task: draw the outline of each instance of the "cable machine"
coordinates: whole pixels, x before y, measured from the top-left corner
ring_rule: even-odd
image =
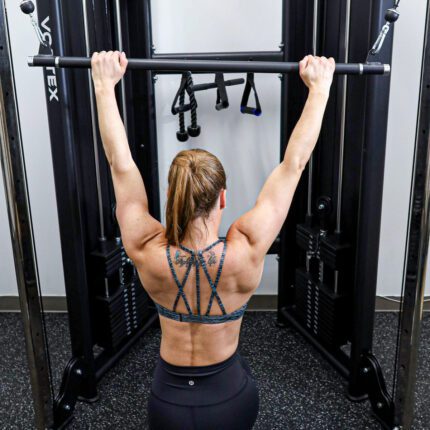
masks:
[[[417,141],[417,156],[410,227],[404,307],[400,344],[396,398],[388,394],[377,359],[372,354],[372,340],[388,108],[389,76],[390,69],[392,40],[391,25],[397,20],[399,1],[364,2],[356,0],[283,1],[282,38],[279,51],[253,52],[156,54],[152,42],[150,0],[80,2],[80,6],[57,0],[38,0],[38,23],[33,16],[34,6],[30,0],[21,2],[22,11],[29,14],[41,45],[39,54],[29,58],[29,65],[43,67],[49,120],[73,355],[65,370],[59,394],[53,394],[47,367],[37,365],[48,361],[44,336],[36,336],[32,330],[38,323],[43,330],[43,310],[34,305],[25,326],[27,342],[39,347],[28,351],[39,428],[62,428],[71,420],[76,401],[97,401],[97,383],[128,349],[158,319],[153,306],[137,278],[134,268],[124,251],[114,215],[114,195],[97,128],[93,90],[89,71],[91,51],[116,49],[128,52],[130,71],[117,90],[132,152],[147,186],[150,211],[159,220],[160,210],[155,104],[155,72],[183,75],[171,112],[179,116],[180,128],[176,137],[182,141],[198,135],[196,92],[217,89],[217,109],[228,108],[227,86],[246,84],[240,107],[242,113],[258,116],[263,112],[253,78],[254,73],[281,73],[281,157],[307,96],[297,77],[298,61],[310,52],[332,56],[339,61],[320,141],[298,189],[286,224],[269,252],[279,256],[279,325],[293,325],[348,381],[348,396],[354,401],[368,398],[377,417],[386,428],[401,428],[411,421],[416,357],[404,351],[408,340],[418,344],[419,316],[422,303],[424,263],[428,242],[428,181],[423,181],[424,174],[429,175],[428,150],[421,132]],[[15,98],[2,99],[2,112],[2,162],[11,220],[29,213],[28,203],[18,195],[29,196],[19,179],[25,177],[24,164],[10,154],[22,147],[8,137],[11,126],[19,127]],[[8,67],[1,67],[3,95],[13,83],[5,6],[1,1],[0,37],[5,48],[0,55]],[[33,279],[20,283],[23,313],[29,303],[42,303]],[[423,71],[421,129],[430,121],[426,108],[429,95],[424,86],[429,72],[426,64]],[[214,83],[193,85],[192,73],[215,73]],[[17,273],[37,273],[36,259],[25,259],[26,268],[17,263]],[[224,80],[223,73],[246,73],[246,79]],[[191,126],[185,128],[184,113],[191,110]],[[19,218],[31,233],[31,217]],[[17,242],[24,248],[32,243],[22,236]],[[248,106],[251,90],[255,96],[256,107]],[[96,344],[102,352],[94,354]],[[14,257],[19,262],[19,248]]]
[[[364,80],[342,75],[334,83],[319,143],[308,168],[308,176],[302,181],[291,208],[289,218],[282,233],[279,272],[279,323],[292,325],[305,336],[348,381],[348,395],[353,400],[362,400],[370,394],[362,372],[364,355],[371,356],[374,318],[385,155],[386,128],[388,115],[389,79],[379,79],[372,76]],[[392,2],[356,2],[349,0],[328,2],[306,2],[292,4],[288,13],[291,22],[288,28],[292,54],[296,59],[313,50],[346,62],[354,62],[366,56],[369,47],[377,39],[368,55],[388,64],[391,60],[392,39],[386,30],[397,18],[398,1],[391,10]],[[285,97],[293,101],[287,111],[286,136],[291,133],[297,121],[306,95],[293,76]],[[376,413],[383,421],[390,413],[391,403],[382,388],[371,400]],[[371,373],[376,380],[381,373],[376,359]],[[302,34],[303,22],[306,28],[313,28],[313,34]],[[381,32],[381,22],[386,21],[385,25]],[[380,44],[385,40],[384,50]]]

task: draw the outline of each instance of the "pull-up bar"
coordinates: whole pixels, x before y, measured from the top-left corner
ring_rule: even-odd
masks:
[[[128,69],[134,69],[171,72],[181,72],[185,71],[196,72],[251,73],[278,73],[282,74],[295,73],[299,72],[299,63],[285,62],[232,61],[192,60],[170,60],[148,59],[128,59]],[[28,58],[28,66],[39,67],[78,68],[91,68],[91,58],[85,57],[63,57],[43,55],[39,55]],[[389,64],[373,63],[364,64],[360,63],[338,63],[336,67],[335,73],[346,75],[386,75],[390,73],[391,68]]]

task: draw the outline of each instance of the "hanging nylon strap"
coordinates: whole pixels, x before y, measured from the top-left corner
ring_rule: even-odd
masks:
[[[259,117],[262,113],[262,111],[257,91],[256,90],[254,78],[254,73],[247,73],[247,79],[242,99],[241,104],[241,112],[244,114],[251,114]],[[250,107],[248,106],[251,90],[253,91],[255,97],[256,107]]]
[[[224,78],[224,74],[222,73],[216,73],[215,76],[215,82],[217,86],[217,93],[216,110],[221,111],[219,110],[227,109],[229,106],[228,95],[227,96],[226,84]]]

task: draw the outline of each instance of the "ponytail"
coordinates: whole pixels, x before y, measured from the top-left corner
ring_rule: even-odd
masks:
[[[166,208],[166,238],[170,244],[178,246],[184,239],[191,222],[199,216],[207,217],[216,204],[220,191],[226,188],[226,177],[224,169],[217,157],[204,150],[194,149],[195,150],[182,151],[176,156],[170,168],[168,180],[168,196]]]

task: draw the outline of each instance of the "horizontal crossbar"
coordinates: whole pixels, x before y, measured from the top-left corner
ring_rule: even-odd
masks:
[[[299,70],[299,63],[283,62],[236,61],[185,60],[165,60],[143,59],[128,59],[128,69],[181,72],[185,71],[196,72],[255,73],[277,73],[282,74],[297,73]],[[29,66],[38,67],[81,68],[91,68],[91,59],[86,57],[60,57],[41,55],[29,57],[28,62]],[[367,64],[355,63],[357,64],[347,64],[337,63],[335,73],[337,74],[350,75],[385,75],[390,73],[390,65],[377,63]]]

